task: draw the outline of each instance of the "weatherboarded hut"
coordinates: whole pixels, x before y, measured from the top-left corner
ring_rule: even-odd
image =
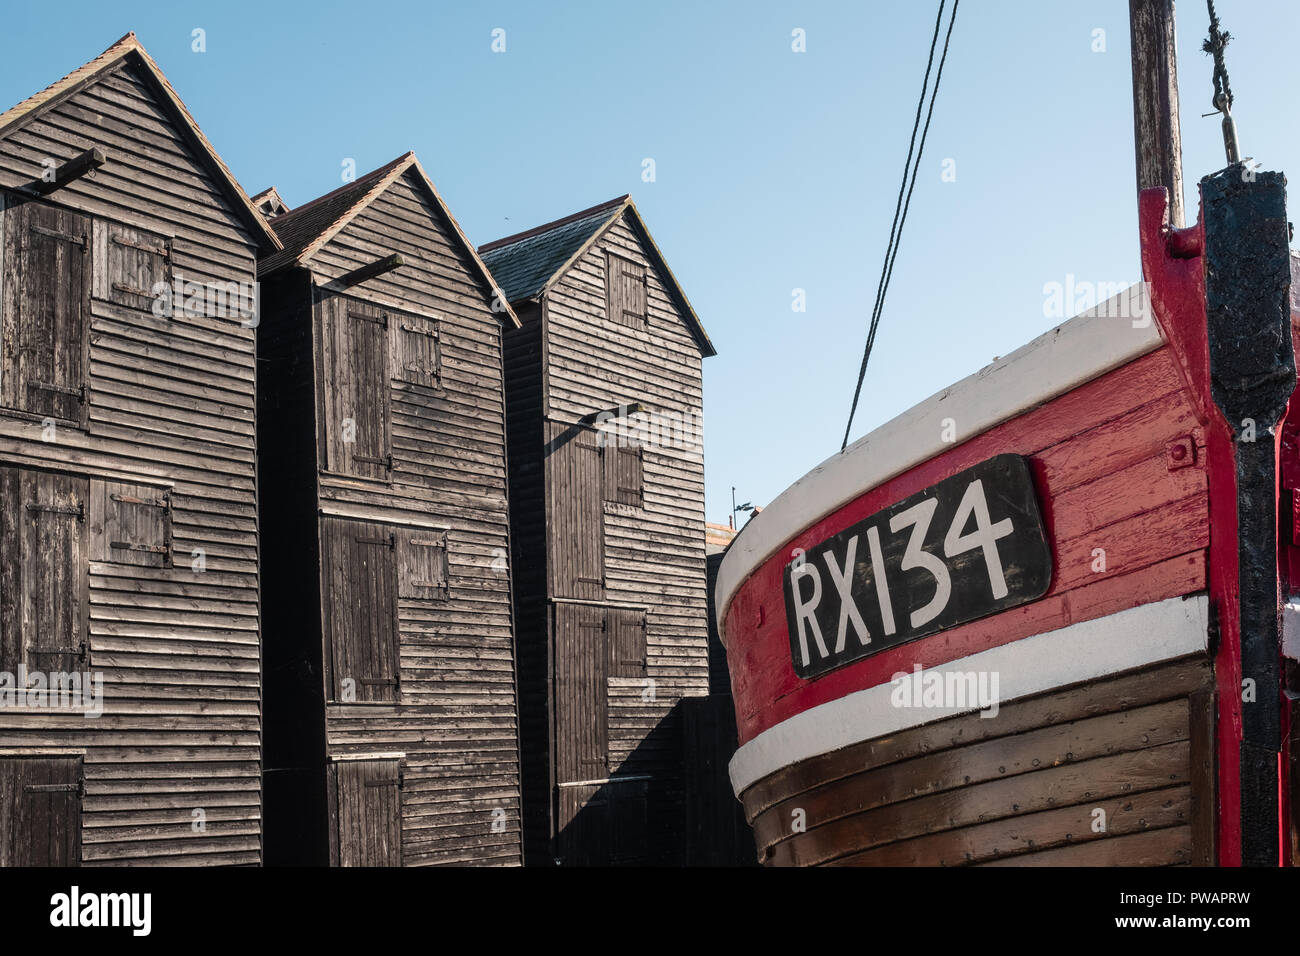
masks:
[[[526,854],[530,864],[684,863],[687,825],[681,699],[710,692],[706,619],[701,362],[715,350],[630,199],[623,197],[537,228],[487,244],[479,250],[523,324],[506,335],[511,521],[514,549],[522,731]]]
[[[518,324],[514,311],[496,299],[492,279],[412,153],[303,206],[289,210],[273,189],[257,197],[285,248],[262,259],[263,322],[259,338],[261,511],[265,539],[267,816],[267,862],[348,865],[511,864],[521,862],[519,756],[509,559],[502,333]]]
[[[131,34],[94,60],[0,116],[0,865],[155,864],[257,864],[261,859],[259,573],[255,486],[255,260],[279,245],[158,68]]]

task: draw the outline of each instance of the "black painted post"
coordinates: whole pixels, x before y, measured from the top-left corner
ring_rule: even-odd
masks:
[[[1281,645],[1281,603],[1277,567],[1278,498],[1276,464],[1280,423],[1297,383],[1289,310],[1290,273],[1284,175],[1276,172],[1252,172],[1240,162],[1202,180],[1207,314],[1212,397],[1234,433],[1238,524],[1240,657],[1243,682],[1253,682],[1253,702],[1243,689],[1243,735],[1240,754],[1242,865],[1271,866],[1278,863],[1278,755],[1280,751]]]

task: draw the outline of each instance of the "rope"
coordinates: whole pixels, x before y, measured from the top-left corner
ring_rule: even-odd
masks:
[[[866,343],[842,444],[841,451],[846,449],[887,292],[918,172],[956,16],[959,0],[954,2],[929,104],[919,146],[915,150],[915,165],[913,159],[917,130],[919,126],[946,0],[940,0],[922,88],[919,99],[902,180],[871,319]]]
[[[1224,58],[1224,50],[1232,38],[1228,32],[1221,32],[1213,0],[1207,0],[1210,21],[1209,38],[1204,41],[1202,47],[1204,52],[1213,56],[1214,60],[1213,80],[1215,89],[1214,105],[1217,111],[1230,111],[1233,104],[1233,97],[1230,89],[1228,73]],[[1226,103],[1227,110],[1223,109]]]

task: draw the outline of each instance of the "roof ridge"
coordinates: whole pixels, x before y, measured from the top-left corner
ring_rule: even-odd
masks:
[[[554,229],[591,216],[601,211],[623,205],[630,201],[630,193],[624,195],[530,229],[483,244],[478,247],[479,252],[491,251],[544,233]]]
[[[276,218],[278,223],[309,210],[330,199],[337,198],[349,190],[356,189],[369,185],[391,172],[401,163],[414,154],[409,151],[401,156],[357,178],[311,200]]]

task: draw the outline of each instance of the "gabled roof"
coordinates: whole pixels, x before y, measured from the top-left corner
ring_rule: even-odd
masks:
[[[602,228],[613,221],[630,199],[625,195],[533,229],[479,246],[480,253],[510,301],[519,302],[539,295],[557,273],[573,259]]]
[[[260,213],[269,218],[289,212],[291,209],[279,194],[277,188],[273,186],[251,197],[250,201]]]
[[[716,351],[688,299],[672,273],[629,196],[625,195],[541,226],[481,245],[479,250],[511,304],[541,297],[598,241],[602,235],[626,214],[662,278],[668,293],[683,315],[704,357],[715,355]]]
[[[437,209],[444,215],[489,289],[495,293],[499,291],[498,284],[464,233],[412,152],[407,152],[393,161],[331,192],[270,220],[270,224],[282,243],[282,249],[259,261],[259,277],[265,277],[286,268],[303,266],[366,207],[408,171],[412,169]],[[516,327],[520,325],[518,317],[504,295],[502,297],[505,313]]]
[[[218,188],[227,196],[235,212],[264,251],[278,249],[279,241],[199,127],[168,80],[132,32],[123,37],[100,55],[45,89],[0,114],[0,139],[36,118],[54,105],[92,84],[101,76],[127,62],[138,67],[203,163],[207,166]]]

